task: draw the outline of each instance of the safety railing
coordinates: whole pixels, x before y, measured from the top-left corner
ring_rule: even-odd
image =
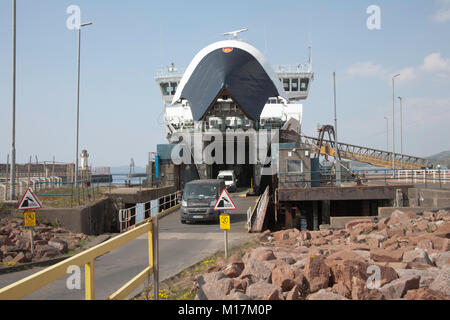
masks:
[[[434,184],[438,183],[447,184],[447,182],[450,178],[450,170],[443,169],[441,170],[399,170],[397,173],[397,179],[406,183],[413,181],[415,183],[421,182],[425,184],[426,183],[434,183]]]
[[[266,213],[268,207],[269,199],[270,195],[269,194],[270,189],[267,187],[264,193],[258,198],[257,204],[252,212],[248,211],[248,232],[261,232],[263,225]]]
[[[180,203],[180,192],[175,192],[177,193],[170,194],[148,202],[143,204],[144,208],[143,215],[145,218],[149,218],[153,216],[162,210],[168,210],[174,208],[179,207]],[[134,205],[133,207],[119,210],[119,216],[120,232],[124,232],[137,225],[138,207]]]
[[[8,286],[4,288],[0,289],[0,300],[18,300],[23,298],[59,279],[67,275],[69,270],[75,266],[80,267],[85,266],[85,296],[86,300],[95,300],[95,259],[118,248],[139,237],[147,233],[148,235],[148,250],[149,262],[148,267],[117,291],[110,296],[107,300],[119,300],[124,299],[136,289],[153,274],[153,222],[151,218],[140,226],[128,232],[122,234],[106,242],[88,250],[55,265]]]
[[[430,170],[395,170],[395,174],[392,169],[378,169],[361,169],[341,170],[341,183],[357,183],[358,185],[369,184],[377,185],[402,184],[416,184],[423,185],[427,188],[429,187],[442,189],[450,180],[450,169]],[[328,186],[336,183],[336,175],[337,171],[333,168],[317,171],[289,172],[279,172],[279,182],[280,188],[296,188],[300,187],[305,188],[311,187],[312,184],[323,186]]]
[[[135,239],[145,234],[148,234],[148,254],[149,262],[148,267],[114,293],[109,296],[106,300],[121,300],[125,299],[135,290],[154,274],[156,279],[158,279],[158,220],[178,209],[180,205],[171,206],[171,202],[166,202],[160,204],[159,208],[164,208],[158,214],[134,225],[131,229],[106,242],[74,256],[55,265],[4,288],[0,289],[0,300],[18,300],[24,298],[33,293],[68,274],[68,270],[72,270],[73,266],[80,267],[85,266],[85,296],[86,300],[95,300],[95,259],[113,251]],[[158,285],[155,280],[155,289]],[[155,294],[156,299],[159,294]],[[158,292],[157,288],[154,292]],[[171,195],[165,197],[171,197]]]

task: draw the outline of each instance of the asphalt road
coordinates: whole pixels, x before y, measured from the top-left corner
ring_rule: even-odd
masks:
[[[224,248],[224,235],[217,224],[195,224],[181,225],[179,211],[160,219],[160,245],[159,257],[160,265],[160,281],[164,280],[197,263]],[[95,275],[96,299],[104,300],[148,266],[148,243],[147,236],[145,235],[99,258],[95,261]],[[27,300],[84,300],[84,266],[81,270],[81,290],[68,290],[66,284],[68,276],[56,281],[25,298]],[[231,230],[229,234],[230,246],[251,237],[247,232],[246,225],[246,213],[249,207],[255,207],[256,197],[242,198],[232,198],[239,210],[231,214]],[[4,287],[42,270],[43,268],[34,269],[0,276],[0,287]],[[134,293],[142,292],[143,286]]]

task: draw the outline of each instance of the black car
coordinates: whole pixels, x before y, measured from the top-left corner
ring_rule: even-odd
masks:
[[[225,188],[225,182],[222,180],[196,180],[186,184],[183,195],[181,213],[181,223],[201,221],[211,221],[218,222],[219,220],[220,213],[214,210],[215,205],[222,192]]]

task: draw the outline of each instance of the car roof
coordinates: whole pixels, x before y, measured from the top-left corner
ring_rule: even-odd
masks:
[[[230,170],[226,170],[228,171],[221,171],[220,170],[219,175],[233,175],[234,173],[234,171]]]
[[[192,181],[186,184],[189,185],[199,185],[212,184],[216,185],[222,183],[224,181],[215,179],[216,180],[209,179],[211,180],[198,180]]]

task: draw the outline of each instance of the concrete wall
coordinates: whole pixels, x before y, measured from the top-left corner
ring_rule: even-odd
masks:
[[[432,207],[419,207],[421,208],[415,207],[381,207],[379,208],[378,209],[378,214],[380,218],[390,217],[394,211],[399,210],[405,212],[409,212],[418,213],[423,212],[436,210],[436,208]]]
[[[115,227],[118,215],[118,213],[111,199],[107,199],[99,201],[89,206],[61,209],[42,209],[37,212],[38,219],[42,219],[43,222],[52,223],[58,221],[61,226],[62,227],[75,233],[83,233],[89,235],[98,235],[103,233],[116,232]]]
[[[409,190],[408,194],[409,202],[410,207],[423,207],[442,208],[450,206],[450,191],[448,190],[425,189],[419,188],[414,188]]]
[[[345,187],[341,188],[333,187],[311,188],[307,189],[293,188],[279,188],[279,201],[314,201],[333,200],[337,201],[350,200],[390,200],[396,199],[396,193],[397,189],[401,189],[405,197],[408,193],[408,189],[412,188],[412,186],[371,186],[365,187]]]

